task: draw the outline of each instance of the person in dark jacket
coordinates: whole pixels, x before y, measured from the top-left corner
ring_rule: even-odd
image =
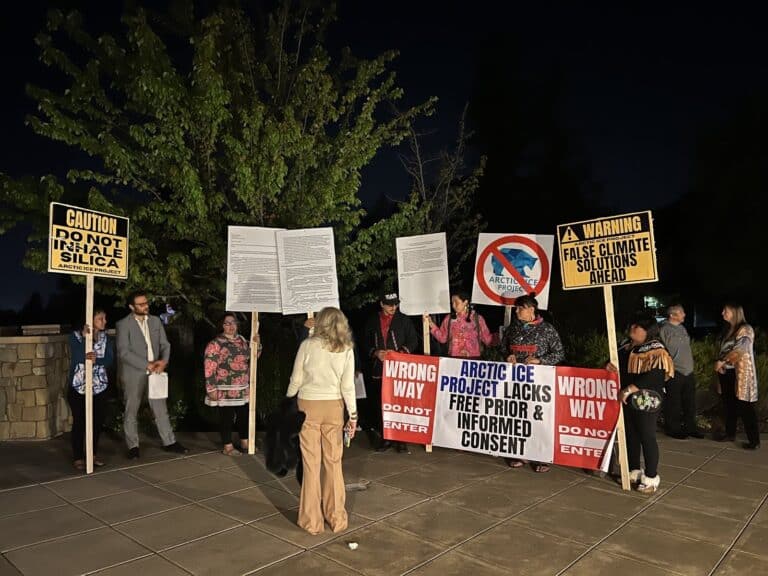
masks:
[[[664,393],[665,382],[674,376],[674,361],[659,338],[659,326],[654,316],[640,312],[629,328],[629,341],[619,348],[619,371],[621,387],[620,398],[622,402],[625,421],[627,453],[630,472],[630,481],[636,485],[636,489],[643,493],[654,493],[659,487],[661,477],[658,473],[659,451],[656,436],[658,414],[656,410],[643,410],[638,407],[638,402],[631,401],[633,396],[638,395],[642,397],[645,391],[651,391],[655,397],[660,399]],[[618,368],[609,363],[604,368],[615,372]],[[643,458],[645,469],[640,468],[641,454]]]
[[[544,320],[538,312],[538,303],[533,294],[526,294],[515,299],[515,317],[509,326],[505,329],[502,340],[502,353],[508,363],[516,363],[550,365],[556,365],[564,360],[564,348],[558,333],[554,326]],[[530,462],[535,472],[548,472],[550,468],[548,464],[537,462]],[[525,465],[527,461],[520,459],[507,459],[507,464],[513,468],[519,468]]]
[[[82,331],[76,331],[72,333],[69,340],[71,361],[69,374],[67,399],[70,406],[73,420],[72,424],[71,439],[75,469],[86,470],[85,453],[86,420],[85,407],[85,374],[86,358],[93,362],[93,404],[92,413],[94,466],[99,467],[104,466],[104,462],[97,456],[98,442],[104,419],[106,398],[105,390],[108,386],[107,370],[114,362],[114,347],[106,332],[107,317],[103,309],[95,309],[91,326],[86,325]],[[85,352],[85,334],[93,329],[93,351]]]
[[[364,331],[362,352],[367,362],[366,392],[367,398],[366,406],[367,416],[364,420],[371,443],[378,451],[385,451],[394,446],[398,452],[408,452],[407,444],[402,442],[392,442],[383,440],[382,408],[381,403],[383,361],[388,351],[395,351],[415,354],[419,338],[412,321],[398,310],[400,301],[397,293],[383,293],[379,299],[380,311],[369,320]]]

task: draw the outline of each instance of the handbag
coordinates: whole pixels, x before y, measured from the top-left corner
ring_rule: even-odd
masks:
[[[156,373],[149,374],[148,381],[148,399],[167,399],[168,395],[168,376],[166,372]]]
[[[651,413],[656,413],[660,411],[663,402],[661,394],[651,389],[640,389],[639,391],[634,393],[629,396],[629,404],[635,409],[642,412]]]

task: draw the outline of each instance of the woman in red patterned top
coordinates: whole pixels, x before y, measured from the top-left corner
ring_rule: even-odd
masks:
[[[206,383],[206,405],[218,408],[220,420],[220,430],[223,447],[223,455],[238,456],[248,448],[248,411],[250,364],[250,346],[248,341],[238,333],[238,322],[235,314],[227,312],[221,318],[219,324],[220,333],[205,347],[204,368]],[[233,423],[235,423],[240,441],[240,451],[234,448],[232,441],[232,433]],[[258,340],[258,334],[254,334],[254,341],[258,346],[258,353],[261,354],[261,345]]]
[[[448,355],[457,358],[477,359],[481,357],[481,344],[488,346],[492,345],[495,337],[490,332],[483,317],[473,310],[469,300],[469,295],[462,291],[458,291],[451,298],[453,312],[445,317],[439,327],[434,323],[429,315],[425,314],[424,318],[429,321],[431,335],[441,343],[448,343]]]

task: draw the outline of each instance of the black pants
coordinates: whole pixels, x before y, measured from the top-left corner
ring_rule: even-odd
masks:
[[[74,460],[81,460],[85,459],[85,443],[86,421],[85,394],[78,394],[70,385],[67,398],[71,411],[73,420],[71,434],[71,441],[73,456]],[[106,394],[103,392],[93,396],[93,450],[95,455],[97,453],[98,443],[100,434],[103,424],[105,413]]]
[[[628,405],[623,405],[625,424],[628,461],[630,470],[640,469],[641,451],[643,455],[645,475],[649,477],[654,477],[658,474],[659,452],[656,436],[658,414],[639,411]]]
[[[739,400],[736,395],[736,379],[735,370],[729,369],[723,374],[718,374],[720,381],[724,411],[726,435],[733,438],[736,434],[737,424],[737,418],[741,417],[746,435],[749,442],[755,444],[759,444],[760,440],[755,403]]]
[[[696,405],[695,401],[696,385],[695,374],[685,375],[676,371],[674,378],[665,384],[666,392],[664,399],[664,409],[665,431],[669,434],[692,433],[697,430],[696,419]]]
[[[220,423],[220,433],[223,445],[232,444],[232,438],[233,424],[237,431],[240,440],[247,440],[249,428],[249,404],[235,406],[222,406],[218,407]]]

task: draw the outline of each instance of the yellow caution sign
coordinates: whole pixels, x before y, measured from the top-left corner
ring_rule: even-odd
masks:
[[[127,278],[128,262],[128,243],[129,219],[73,206],[53,202],[50,206],[49,248],[48,271],[61,273],[119,278]]]
[[[651,211],[646,211],[560,225],[558,227],[561,272],[564,289],[575,289],[611,285],[617,285],[657,281],[658,277]]]

